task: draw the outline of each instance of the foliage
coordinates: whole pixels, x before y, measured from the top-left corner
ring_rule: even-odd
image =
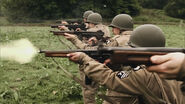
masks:
[[[2,2],[1,0],[0,1],[0,16],[2,16],[2,4],[1,6]]]
[[[138,0],[115,0],[117,1],[113,0],[109,0],[109,1],[106,0],[98,4],[105,4],[103,5],[102,5],[102,9],[100,8],[101,9],[100,13],[104,14],[105,16],[110,18],[111,16],[111,18],[118,14],[124,13],[129,14],[133,16],[135,16],[139,14],[140,13],[140,9],[141,9],[138,2],[136,1]],[[104,9],[103,7],[104,5]]]
[[[89,10],[93,10],[93,11],[101,13],[104,17],[108,18],[112,17],[111,18],[120,13],[126,13],[132,15],[138,15],[140,10],[140,7],[137,1],[137,0],[111,0],[38,0],[1,0],[2,2],[0,5],[4,8],[3,12],[9,19],[9,21],[20,22],[41,22],[38,20],[44,19],[48,19],[67,18],[72,18],[70,17],[77,18],[81,18],[84,11]]]
[[[46,19],[53,18],[57,16],[62,16],[58,13],[60,12],[57,10],[58,5],[54,2],[51,1],[53,0],[48,1],[44,0],[13,0],[3,0],[2,2],[2,6],[5,8],[3,12],[4,14],[8,16],[10,21],[18,22],[22,21],[29,22],[34,22],[38,21],[34,19],[38,19],[41,18]]]
[[[166,5],[165,10],[165,11],[167,14],[168,15],[173,17],[185,19],[185,4],[184,0],[172,0]]]
[[[142,9],[140,15],[140,16],[133,17],[134,19],[134,23],[138,24],[136,23],[142,24],[146,23],[149,24],[147,23],[156,24],[161,24],[166,25],[173,24],[177,24],[177,25],[181,23],[182,19],[174,18],[166,15],[164,10],[154,9]]]
[[[164,5],[165,7],[170,0],[138,0],[141,6],[145,8],[156,9],[163,9],[164,7]]]

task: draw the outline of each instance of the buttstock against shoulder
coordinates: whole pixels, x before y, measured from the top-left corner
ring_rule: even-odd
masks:
[[[111,62],[114,64],[132,65],[134,65],[135,66],[143,64],[148,65],[152,65],[151,60],[150,62],[150,57],[154,55],[164,55],[168,53],[175,52],[180,52],[185,53],[185,49],[181,48],[168,48],[158,47],[152,48],[154,47],[137,48],[127,48],[111,47],[107,47],[109,48],[105,48],[102,50],[107,50],[111,51],[111,50],[113,51],[111,56],[110,59],[111,57]]]

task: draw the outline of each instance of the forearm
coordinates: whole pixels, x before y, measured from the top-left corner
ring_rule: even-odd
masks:
[[[70,40],[78,49],[97,49],[97,46],[91,46],[85,43],[78,39],[78,37],[76,37]]]
[[[82,41],[78,39],[79,38],[75,36],[75,37],[70,40],[78,49],[86,49],[87,46],[88,48],[88,44],[83,43]]]

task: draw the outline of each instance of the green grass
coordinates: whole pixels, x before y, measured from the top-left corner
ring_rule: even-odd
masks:
[[[159,25],[160,27],[163,31],[166,37],[166,46],[169,47],[174,47],[185,48],[185,28],[184,30],[185,26],[181,27],[177,25]]]
[[[65,76],[65,75],[50,58],[46,58],[44,55],[40,54],[30,63],[21,65],[15,62],[1,60],[0,63],[0,86],[0,102],[1,104],[5,104],[9,103],[11,104],[15,104],[42,103],[53,103],[58,104],[63,103],[72,99],[81,99],[81,90],[79,85],[69,78]],[[0,41],[3,42],[7,42],[11,40],[16,40],[22,38],[28,38],[36,47],[44,49],[67,49],[67,47],[66,47],[59,42],[56,37],[55,37],[49,33],[49,27],[0,27]],[[78,73],[77,65],[73,63],[68,61],[68,59],[64,59],[60,58],[62,59],[57,59],[57,60],[62,66],[67,67],[68,70],[75,75],[79,74]],[[68,44],[71,44],[65,40]]]
[[[35,57],[31,63],[23,64],[22,65],[15,62],[10,61],[6,61],[0,60],[0,104],[62,104],[83,104],[80,85],[76,83],[72,80],[70,78],[66,77],[62,70],[60,70],[57,66],[52,60],[51,58],[46,58],[44,55],[40,54]],[[59,42],[57,38],[50,33],[49,34],[50,27],[22,26],[0,26],[0,42],[2,43],[23,38],[27,38],[37,47],[43,49],[59,50],[60,49],[67,49],[67,47]],[[180,27],[176,25],[159,25],[164,32],[167,39],[167,47],[178,47],[185,48],[185,32],[184,27]],[[79,76],[78,71],[78,66],[64,58],[57,58],[56,60],[64,67],[68,69],[68,71],[75,75]],[[72,46],[72,44],[63,38],[66,43]],[[100,99],[96,101],[101,103]]]

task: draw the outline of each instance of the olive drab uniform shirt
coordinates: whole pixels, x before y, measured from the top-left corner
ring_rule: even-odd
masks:
[[[80,58],[80,62],[83,67],[84,73],[90,78],[102,85],[104,85],[108,88],[118,92],[125,94],[129,95],[128,96],[127,98],[123,98],[128,101],[130,102],[125,104],[175,104],[185,104],[185,95],[183,95],[184,91],[181,90],[181,88],[182,82],[180,81],[172,80],[162,79],[155,73],[148,72],[146,69],[141,69],[137,71],[129,70],[131,71],[126,71],[114,72],[105,65],[97,62],[85,54],[81,54]],[[132,99],[138,99],[142,102],[136,103],[131,103]]]
[[[104,37],[111,37],[110,32],[108,26],[106,26],[102,24],[97,24],[97,26],[96,24],[94,28],[98,30],[102,30],[103,34],[104,32]],[[93,29],[93,28],[92,27],[92,29]]]
[[[112,47],[117,47],[118,46],[123,47],[127,46],[127,42],[128,42],[132,31],[125,31],[123,32],[119,35],[115,35],[113,38],[109,39],[105,45],[103,46]]]

